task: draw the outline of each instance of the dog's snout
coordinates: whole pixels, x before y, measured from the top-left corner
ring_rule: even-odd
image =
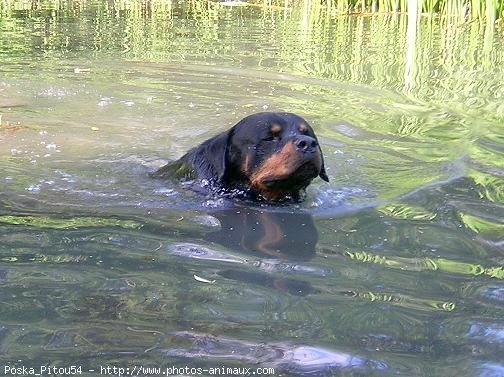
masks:
[[[307,152],[314,151],[315,149],[318,145],[317,141],[313,138],[309,136],[301,135],[303,136],[297,136],[294,141],[294,145],[295,145],[297,149],[303,152]]]

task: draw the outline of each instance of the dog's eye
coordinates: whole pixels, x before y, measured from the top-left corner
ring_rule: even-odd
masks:
[[[277,141],[279,139],[278,135],[270,135],[268,136],[264,138],[263,137],[263,141],[271,142],[272,141]]]

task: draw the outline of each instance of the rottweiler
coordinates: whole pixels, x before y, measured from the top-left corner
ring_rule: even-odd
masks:
[[[152,177],[167,178],[176,178],[186,180],[197,180],[212,190],[220,192],[242,191],[247,192],[250,197],[270,201],[277,201],[291,198],[298,201],[305,189],[315,177],[320,176],[324,181],[329,181],[324,165],[323,155],[315,133],[306,120],[292,113],[276,112],[263,112],[247,116],[230,129],[211,138],[189,151],[178,160],[167,164],[151,174]]]

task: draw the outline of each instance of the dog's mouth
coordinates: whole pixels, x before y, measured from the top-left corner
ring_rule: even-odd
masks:
[[[298,196],[299,191],[304,189],[309,185],[312,180],[320,174],[322,167],[322,160],[319,152],[308,155],[300,153],[287,145],[283,150],[266,160],[257,171],[250,176],[251,187],[257,192],[268,200],[278,201],[287,196]]]
[[[315,162],[310,160],[308,161],[300,162],[299,166],[289,173],[276,176],[267,176],[262,179],[262,183],[268,188],[272,189],[273,188],[295,190],[303,189],[316,177],[317,177],[320,171],[320,167],[317,167]]]

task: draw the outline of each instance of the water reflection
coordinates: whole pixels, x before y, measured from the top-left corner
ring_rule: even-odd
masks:
[[[504,345],[504,327],[497,324],[479,323],[472,323],[468,333],[468,337],[475,340],[490,344],[494,344],[496,347],[500,347]]]
[[[282,277],[276,277],[262,272],[227,269],[217,273],[224,278],[251,285],[255,285],[266,288],[275,289],[297,296],[304,296],[315,293],[316,290],[309,282],[301,280]]]
[[[230,249],[238,250],[264,258],[280,258],[288,260],[310,260],[314,255],[318,238],[318,234],[311,215],[306,213],[294,212],[271,211],[267,209],[256,209],[249,207],[241,207],[211,213],[220,221],[221,229],[217,232],[213,232],[206,236],[208,240],[221,244]]]
[[[489,299],[493,301],[495,303],[502,305],[504,305],[504,285],[501,285],[497,286],[490,286],[484,289],[484,290],[481,294],[485,299]]]
[[[216,271],[219,276],[249,285],[256,285],[267,288],[277,289],[295,295],[304,296],[317,291],[308,281],[278,275],[278,273],[300,275],[325,276],[330,272],[326,269],[303,264],[302,261],[308,261],[315,256],[318,234],[311,215],[299,212],[272,211],[268,208],[258,209],[251,207],[238,206],[233,208],[212,212],[212,216],[197,216],[196,220],[219,230],[210,232],[205,235],[205,240],[220,245],[220,250],[198,244],[171,244],[167,246],[167,251],[172,255],[188,258],[217,262],[223,262],[233,264],[246,265],[239,269],[227,268]]]
[[[206,1],[0,1],[0,349],[3,360],[22,360],[31,365],[127,363],[160,364],[178,360],[204,366],[220,363],[220,356],[235,364],[262,355],[288,375],[317,374],[435,376],[502,376],[503,296],[503,141],[504,52],[501,26],[424,17],[409,23],[404,15],[338,16],[314,2],[263,2],[239,8]],[[320,135],[332,184],[311,184],[305,203],[280,207],[262,207],[201,196],[187,189],[149,180],[147,173],[223,130],[250,113],[268,110],[294,111],[306,117]]]
[[[482,363],[484,364],[478,366],[477,368],[479,372],[478,376],[481,377],[500,377],[504,375],[504,364],[492,363],[488,362],[490,363]]]
[[[386,370],[388,366],[384,363],[366,359],[357,355],[310,346],[281,343],[253,343],[222,337],[217,337],[207,334],[200,334],[188,332],[180,332],[171,335],[176,338],[180,338],[176,342],[183,340],[187,343],[193,343],[187,348],[160,349],[155,351],[160,352],[167,356],[192,359],[201,357],[215,361],[238,361],[247,365],[258,365],[275,368],[275,373],[282,372],[292,375],[324,375],[338,371],[357,369],[370,371],[375,370]]]

